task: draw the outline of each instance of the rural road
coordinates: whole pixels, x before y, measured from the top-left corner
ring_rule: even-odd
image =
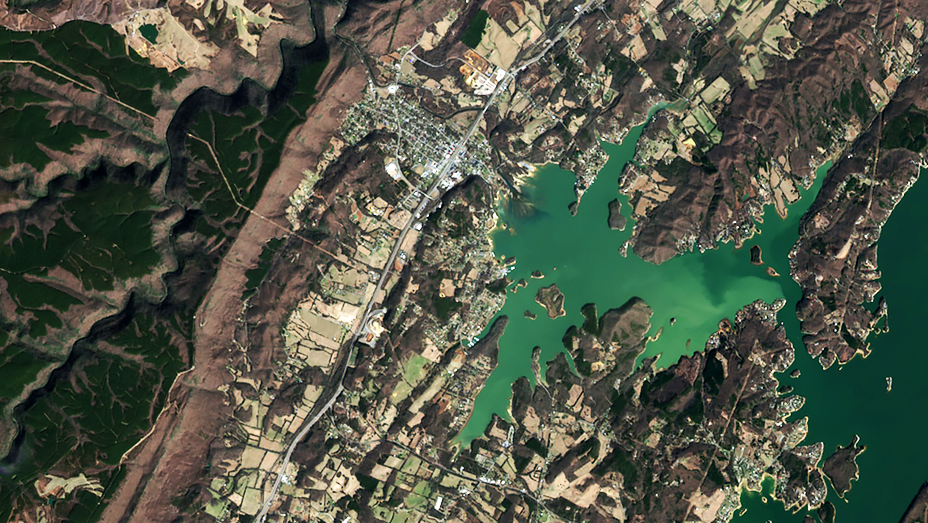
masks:
[[[498,96],[520,72],[540,60],[572,27],[596,0],[587,0],[577,12],[573,19],[534,57],[507,75],[504,80],[500,81],[464,136],[455,145],[450,156],[444,161],[438,175],[401,231],[381,273],[372,296],[366,306],[360,323],[346,347],[350,353],[361,334],[375,305],[376,298],[388,280],[396,258],[409,231],[431,203],[441,197],[439,190],[441,183],[445,181],[454,165],[479,127],[487,111],[493,104]],[[337,377],[336,386],[329,394],[324,393],[320,398],[329,396],[323,405],[304,425],[291,442],[278,469],[274,485],[268,494],[257,517],[257,523],[264,523],[271,505],[276,497],[295,448],[305,437],[313,427],[332,406],[343,391],[343,381],[350,358],[345,356],[335,373]]]

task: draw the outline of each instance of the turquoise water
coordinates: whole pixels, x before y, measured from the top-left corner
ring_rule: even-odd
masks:
[[[897,208],[882,234],[879,259],[885,296],[890,306],[891,332],[873,340],[871,357],[825,371],[804,351],[794,308],[801,289],[789,278],[787,254],[797,240],[799,219],[810,205],[830,164],[820,169],[815,183],[781,220],[771,207],[759,227],[763,231],[739,250],[726,243],[717,250],[674,258],[661,266],[650,265],[631,254],[623,259],[617,249],[630,235],[631,222],[625,232],[612,231],[606,226],[607,202],[618,196],[627,217],[628,201],[617,193],[617,180],[625,163],[632,157],[641,128],[635,128],[621,145],[606,146],[611,159],[583,199],[576,217],[571,217],[567,207],[573,198],[573,174],[550,165],[540,169],[525,191],[536,212],[527,217],[501,211],[502,228],[493,235],[497,255],[518,258],[510,278],[525,278],[530,286],[510,295],[500,315],[509,315],[510,323],[500,342],[499,365],[476,400],[473,416],[459,437],[466,442],[480,435],[493,413],[506,416],[513,380],[529,374],[532,347],[542,347],[542,361],[549,361],[562,349],[561,338],[570,325],[582,323],[581,306],[593,301],[602,312],[638,295],[654,309],[651,334],[664,327],[662,338],[648,346],[645,356],[661,353],[664,367],[701,348],[721,318],[730,316],[744,305],[758,298],[770,301],[783,296],[790,303],[779,313],[798,352],[795,366],[803,372],[800,378],[780,377],[808,401],[798,415],[810,417],[810,431],[805,443],[823,441],[826,457],[839,444],[846,445],[856,433],[868,450],[858,457],[862,476],[843,500],[830,493],[841,523],[897,521],[923,481],[928,480],[928,421],[920,401],[928,396],[928,382],[922,375],[928,367],[928,351],[925,346],[928,280],[919,277],[922,260],[928,259],[928,231],[924,227],[928,213],[921,202],[928,200],[928,183],[917,183]],[[787,514],[779,502],[752,492],[741,497],[747,511],[735,522],[801,522],[805,513]],[[567,316],[551,321],[533,300],[538,288],[556,282],[564,294]],[[749,247],[760,244],[764,261],[783,276],[769,277],[764,268],[749,264]],[[885,392],[885,377],[894,377],[893,392]],[[528,277],[536,269],[546,276],[539,281]],[[523,311],[531,310],[539,319],[524,319]]]
[[[642,298],[654,309],[651,334],[663,328],[660,340],[650,343],[644,357],[661,354],[660,364],[668,367],[682,356],[702,349],[709,335],[717,329],[718,322],[758,298],[770,301],[787,296],[784,287],[797,287],[788,276],[787,254],[795,242],[798,220],[813,198],[804,198],[790,209],[788,220],[781,220],[772,208],[768,212],[760,234],[736,251],[732,244],[722,244],[718,250],[679,256],[659,266],[645,262],[631,253],[624,259],[618,249],[631,234],[631,221],[624,232],[610,230],[607,225],[608,202],[617,197],[623,202],[623,213],[628,214],[627,200],[619,195],[617,181],[625,163],[631,159],[642,127],[635,127],[621,145],[605,145],[610,158],[596,182],[583,197],[577,216],[571,217],[567,206],[573,199],[574,175],[555,166],[542,167],[524,191],[536,210],[529,217],[501,211],[501,223],[507,226],[493,234],[496,255],[518,258],[510,277],[517,281],[524,277],[530,285],[509,295],[500,315],[507,315],[511,320],[500,342],[499,363],[475,402],[473,416],[459,437],[465,443],[480,435],[495,413],[506,416],[513,380],[531,374],[530,362],[533,346],[542,347],[541,361],[549,361],[564,348],[560,342],[568,326],[582,324],[581,306],[595,302],[601,312],[620,306],[634,296]],[[556,283],[565,296],[566,317],[551,320],[533,299],[539,287]],[[756,243],[762,247],[764,261],[784,276],[770,277],[764,267],[751,265],[749,247]],[[537,269],[546,275],[542,280],[530,279],[530,274]],[[523,314],[528,309],[539,317],[530,321]],[[808,191],[815,195],[821,182]]]
[[[922,483],[928,478],[928,419],[923,401],[928,398],[926,326],[928,279],[923,277],[923,260],[928,259],[928,210],[923,203],[928,200],[928,182],[922,180],[915,184],[897,207],[882,233],[879,245],[879,263],[883,276],[881,281],[890,312],[890,332],[871,339],[872,354],[864,360],[857,358],[841,368],[834,367],[825,372],[805,353],[798,355],[796,366],[802,370],[801,379],[784,381],[794,385],[795,392],[807,398],[806,406],[797,414],[810,417],[810,429],[807,441],[824,441],[826,456],[839,444],[847,445],[856,433],[867,450],[858,457],[860,479],[845,496],[847,503],[833,494],[828,498],[837,506],[837,521],[844,523],[894,522],[898,520]],[[762,503],[758,496],[744,495],[741,501],[749,511],[736,522],[801,522],[803,514],[787,515],[779,502]],[[780,313],[793,343],[802,346],[797,322],[791,308]],[[786,289],[792,302],[799,297],[798,285]],[[886,376],[893,376],[893,390],[887,393],[885,383]]]

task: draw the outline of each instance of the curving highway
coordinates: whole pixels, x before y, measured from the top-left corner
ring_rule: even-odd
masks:
[[[439,190],[441,183],[445,181],[457,160],[466,148],[466,144],[476,132],[487,111],[493,104],[498,96],[519,73],[539,60],[560,40],[597,0],[587,0],[576,12],[574,18],[535,56],[511,72],[507,72],[505,78],[500,81],[464,136],[455,145],[450,156],[444,161],[438,175],[401,231],[379,278],[372,296],[366,306],[359,326],[346,346],[348,350],[335,373],[337,386],[328,394],[324,393],[320,398],[329,397],[315,415],[310,418],[292,440],[280,464],[274,484],[267,496],[257,517],[257,523],[264,523],[271,505],[276,497],[295,448],[328,410],[332,407],[343,390],[343,381],[350,358],[350,352],[359,338],[361,331],[368,321],[378,295],[388,280],[396,258],[409,231],[429,205],[441,197]]]

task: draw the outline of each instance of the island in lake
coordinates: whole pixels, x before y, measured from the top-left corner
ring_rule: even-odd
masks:
[[[555,283],[549,286],[540,288],[536,294],[535,301],[546,309],[549,318],[553,319],[567,315],[564,306],[564,296]]]
[[[626,227],[627,221],[626,217],[621,214],[621,210],[622,204],[617,198],[609,202],[608,207],[609,214],[607,223],[610,229],[620,231],[624,231]]]

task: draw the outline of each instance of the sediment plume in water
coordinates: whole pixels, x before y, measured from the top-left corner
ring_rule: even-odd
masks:
[[[520,219],[523,219],[531,217],[535,215],[537,211],[535,204],[521,193],[513,193],[508,200],[507,211],[510,215]]]

